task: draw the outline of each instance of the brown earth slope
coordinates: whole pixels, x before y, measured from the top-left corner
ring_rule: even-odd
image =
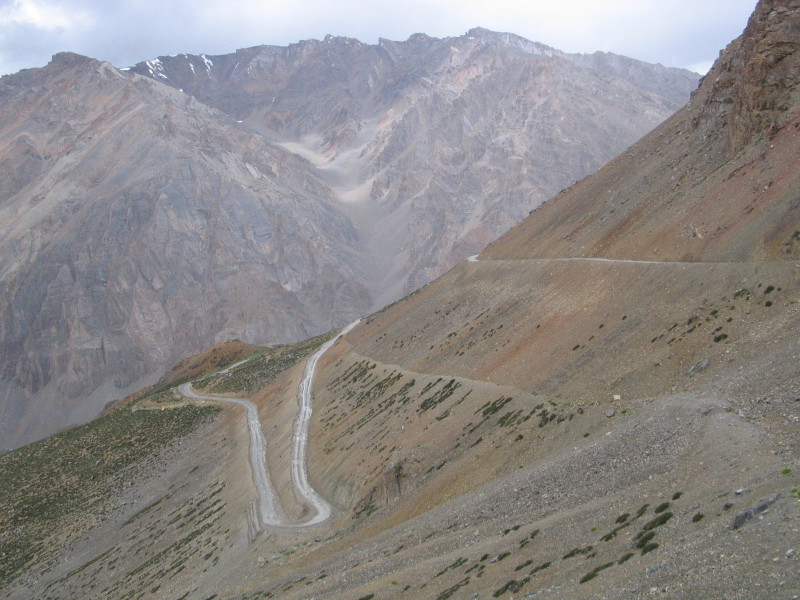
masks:
[[[797,0],[761,1],[744,34],[725,51],[689,107],[598,173],[547,203],[473,262],[464,262],[411,296],[366,319],[321,358],[315,382],[309,458],[310,481],[337,509],[329,522],[309,530],[269,529],[245,541],[219,538],[220,567],[195,567],[179,576],[169,571],[183,555],[162,554],[166,569],[117,548],[83,556],[95,570],[124,559],[124,569],[153,574],[152,587],[125,583],[120,589],[130,597],[267,599],[336,598],[686,598],[767,599],[799,596],[800,470],[800,272],[797,262],[797,132],[800,115],[796,83],[800,5]],[[254,395],[264,423],[270,472],[283,502],[300,514],[289,479],[289,450],[301,364]],[[192,447],[203,465],[217,454],[231,461],[243,442],[230,419],[219,426],[219,447]],[[61,582],[65,598],[78,598],[93,576],[53,562],[44,580]],[[184,534],[158,507],[148,517],[176,541]],[[236,490],[246,491],[246,475],[226,471]],[[42,584],[18,580],[13,591],[35,593]],[[237,526],[229,504],[226,527]]]
[[[298,558],[275,560],[265,575],[281,581],[243,586],[266,597],[433,597],[551,597],[790,598],[797,594],[798,480],[800,398],[800,215],[800,110],[797,85],[800,2],[761,2],[744,35],[725,51],[689,106],[600,171],[547,203],[472,262],[465,262],[409,298],[365,320],[321,365],[311,463],[311,478],[341,510],[331,541],[305,548]],[[757,518],[733,528],[738,514]]]

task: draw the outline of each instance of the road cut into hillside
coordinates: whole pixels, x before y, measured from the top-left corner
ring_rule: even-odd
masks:
[[[232,403],[245,408],[250,438],[250,460],[255,487],[258,493],[257,510],[261,525],[276,527],[307,527],[324,522],[332,515],[333,507],[309,484],[306,460],[309,425],[312,412],[312,386],[317,364],[322,355],[359,323],[360,319],[349,324],[330,340],[324,344],[307,360],[303,377],[298,388],[298,415],[294,425],[292,440],[291,478],[296,490],[305,503],[314,511],[312,517],[299,522],[289,521],[285,516],[269,476],[266,460],[266,444],[263,434],[257,406],[248,399],[201,395],[194,390],[190,381],[179,386],[180,393],[190,399]],[[241,361],[221,372],[226,372],[247,361]]]

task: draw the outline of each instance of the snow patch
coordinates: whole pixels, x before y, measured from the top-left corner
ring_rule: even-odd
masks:
[[[151,76],[153,77],[157,76],[166,79],[168,79],[166,75],[163,72],[164,68],[162,62],[157,58],[151,60],[145,61],[145,63]]]
[[[213,66],[213,62],[209,59],[204,54],[200,54],[200,56],[204,62],[206,67],[207,71],[210,71]]]

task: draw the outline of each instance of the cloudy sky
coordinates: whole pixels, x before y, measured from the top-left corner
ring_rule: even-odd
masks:
[[[418,31],[437,37],[460,35],[475,26],[514,33],[568,52],[610,51],[646,61],[705,72],[723,47],[742,32],[757,0],[577,0],[157,0],[0,0],[0,75],[24,68],[43,66],[55,52],[67,50],[106,60],[120,67],[160,55],[176,54],[181,52],[219,54],[258,44],[286,45],[304,39],[321,38],[328,34],[350,36],[368,43],[375,43],[379,37],[402,41]]]

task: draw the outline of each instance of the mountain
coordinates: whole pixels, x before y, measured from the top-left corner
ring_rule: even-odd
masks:
[[[800,120],[800,1],[761,0],[741,37],[727,47],[688,105],[601,170],[551,199],[490,247],[399,302],[369,316],[321,355],[303,359],[325,336],[300,345],[262,350],[234,343],[192,357],[157,384],[112,407],[98,420],[0,457],[0,588],[7,598],[408,598],[790,598],[797,595],[797,524],[800,517],[800,405],[798,279]],[[292,476],[299,386],[315,364],[307,479],[335,510],[329,521],[309,528],[259,526],[256,489],[248,465],[249,437],[244,411],[210,400],[188,402],[175,386],[205,369],[211,372],[195,384],[208,394],[247,394],[260,414],[270,481],[289,522],[302,522],[314,509],[300,497]],[[212,372],[225,361],[235,362],[230,371]]]
[[[332,206],[329,189],[305,168],[302,160],[237,127],[231,119],[176,91],[143,78],[126,77],[108,64],[64,53],[46,67],[3,78],[0,87],[4,107],[0,121],[5,193],[0,204],[3,309],[0,324],[3,445],[9,446],[95,415],[104,403],[208,342],[240,337],[271,342],[304,337],[369,308],[369,293],[360,282],[357,232],[350,221]]]
[[[429,281],[500,234],[552,193],[589,173],[682,105],[696,81],[694,74],[611,55],[571,56],[509,34],[475,30],[462,37],[440,40],[417,34],[405,42],[383,41],[375,47],[344,38],[302,42],[286,48],[257,47],[222,56],[181,56],[147,61],[126,72],[98,61],[68,53],[56,55],[48,66],[0,78],[0,263],[2,267],[0,328],[0,447],[13,447],[95,415],[104,404],[157,378],[168,364],[211,344],[235,337],[261,344],[301,340],[376,309]]]
[[[185,55],[159,58],[137,64],[131,71],[170,85],[226,113],[309,161],[359,229],[362,247],[372,263],[366,278],[377,309],[431,280],[514,225],[534,207],[560,189],[590,173],[684,104],[698,82],[694,74],[609,54],[573,55],[509,34],[474,28],[459,38],[436,39],[418,33],[402,43],[382,39],[376,46],[333,36],[283,47],[260,46],[221,56]]]

